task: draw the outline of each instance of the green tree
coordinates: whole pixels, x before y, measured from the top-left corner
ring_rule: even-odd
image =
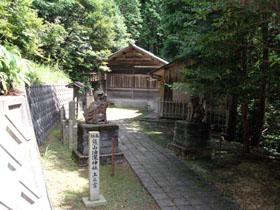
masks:
[[[130,38],[137,41],[141,34],[142,26],[142,22],[143,22],[140,9],[141,9],[141,5],[139,1],[140,0],[116,0],[116,1],[121,13],[124,17],[124,21],[126,25],[128,33],[130,34]]]
[[[32,7],[32,0],[23,0],[19,1],[9,0],[4,0],[0,2],[0,44],[4,45],[8,45],[19,48],[25,57],[32,57],[35,55],[40,53],[38,49],[39,49],[40,43],[41,42],[39,34],[43,27],[42,20],[37,16],[37,12]]]
[[[127,43],[128,37],[124,20],[117,6],[113,0],[104,1],[98,0],[67,0],[54,2],[50,0],[35,0],[34,5],[38,10],[41,17],[44,18],[46,24],[53,26],[49,27],[49,31],[45,37],[45,42],[42,47],[45,52],[45,57],[51,57],[50,61],[60,63],[65,71],[68,72],[72,79],[77,80],[86,80],[88,76],[86,74],[93,71],[106,70],[105,61],[110,54],[110,50],[116,50],[123,46]],[[59,39],[54,44],[52,39]]]
[[[143,0],[141,10],[143,19],[142,28],[139,39],[137,43],[141,46],[150,51],[158,55],[160,54],[160,50],[162,47],[162,45],[164,34],[162,30],[161,20],[163,15],[161,11],[161,0]]]
[[[187,84],[177,84],[177,88],[194,92],[204,92],[219,97],[238,96],[238,100],[241,107],[243,129],[242,130],[245,149],[248,152],[250,144],[258,145],[260,134],[263,129],[266,103],[265,102],[270,91],[268,85],[268,81],[272,81],[275,74],[275,67],[279,68],[279,50],[277,50],[279,31],[279,17],[276,12],[271,9],[272,8],[268,1],[248,1],[244,2],[234,1],[185,1],[173,0],[164,2],[165,15],[164,28],[167,33],[167,39],[164,45],[164,53],[171,58],[181,57],[183,59],[193,59],[195,62],[185,70]],[[259,137],[254,137],[254,133],[258,133]],[[272,69],[272,62],[275,64]],[[277,61],[273,62],[272,58]],[[179,8],[180,1],[182,3]]]

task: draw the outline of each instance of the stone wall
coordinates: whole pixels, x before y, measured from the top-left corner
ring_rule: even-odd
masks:
[[[43,86],[34,86],[26,88],[26,92],[31,112],[32,120],[38,144],[41,145],[46,137],[49,133],[52,128],[60,121],[60,116],[59,111],[61,107],[64,107],[65,111],[66,118],[70,118],[69,117],[68,105],[69,101],[73,100],[73,90],[64,86],[66,85],[58,85],[56,86],[47,85]]]

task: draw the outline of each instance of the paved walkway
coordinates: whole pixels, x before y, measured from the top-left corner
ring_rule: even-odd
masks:
[[[162,210],[223,210],[237,209],[234,204],[233,204],[227,200],[211,186],[204,182],[189,169],[170,151],[155,144],[146,136],[142,133],[136,131],[124,122],[120,123],[120,136],[121,148],[126,158],[131,166],[146,188],[156,201]]]

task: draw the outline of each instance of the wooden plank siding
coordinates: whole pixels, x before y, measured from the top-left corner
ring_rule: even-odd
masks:
[[[158,90],[160,86],[159,82],[153,79],[148,75],[138,74],[108,74],[107,79],[107,89],[130,89],[149,90],[153,90],[157,89]]]

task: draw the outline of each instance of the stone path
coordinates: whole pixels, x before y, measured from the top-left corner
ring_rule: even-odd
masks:
[[[126,158],[133,169],[142,182],[145,187],[150,193],[156,201],[162,210],[225,210],[238,209],[235,205],[226,199],[211,186],[203,181],[188,168],[170,151],[155,144],[144,134],[130,128],[129,124],[122,122],[120,125],[120,146]]]

